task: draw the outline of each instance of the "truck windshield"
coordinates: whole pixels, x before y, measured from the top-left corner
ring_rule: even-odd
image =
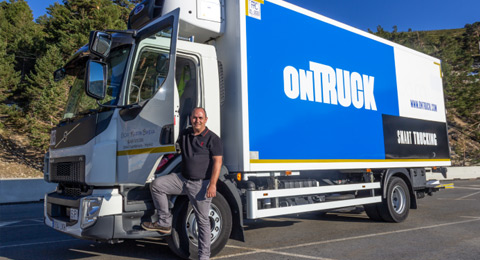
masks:
[[[111,51],[106,61],[108,69],[106,95],[104,99],[99,102],[103,104],[112,105],[118,104],[117,103],[120,92],[126,65],[130,51],[132,45],[123,45]],[[84,82],[85,74],[85,67],[84,69],[79,70],[72,85],[67,102],[63,119],[68,119],[76,117],[96,111],[98,107],[96,100],[86,95]]]

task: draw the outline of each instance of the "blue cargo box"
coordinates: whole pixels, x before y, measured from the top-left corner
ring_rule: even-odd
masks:
[[[247,0],[244,6],[240,3],[240,22],[238,26],[240,42],[241,62],[236,65],[241,71],[236,83],[227,81],[227,95],[230,88],[240,87],[237,100],[231,97],[227,111],[241,110],[241,125],[233,123],[234,119],[223,117],[227,123],[222,125],[222,137],[227,136],[227,146],[243,147],[242,154],[226,151],[226,161],[231,162],[243,157],[241,162],[231,164],[234,170],[253,171],[375,168],[447,166],[450,160],[440,60],[391,42],[309,11],[282,1],[263,1]],[[228,58],[222,56],[222,39],[219,43],[219,59],[227,60],[227,68],[235,67],[228,64]],[[230,139],[236,127],[241,128],[240,138]],[[229,27],[231,20],[227,20],[227,38]]]

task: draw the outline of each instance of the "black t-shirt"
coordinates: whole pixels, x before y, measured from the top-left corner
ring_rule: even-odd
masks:
[[[191,127],[182,132],[177,141],[181,149],[182,161],[182,175],[188,179],[210,179],[212,172],[213,161],[212,156],[223,156],[223,146],[220,138],[214,133],[207,128],[200,134],[195,136]]]

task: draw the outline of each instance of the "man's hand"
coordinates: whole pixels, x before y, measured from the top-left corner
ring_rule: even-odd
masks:
[[[216,185],[212,185],[212,184],[211,182],[207,189],[207,193],[206,194],[207,198],[211,198],[216,197]]]
[[[207,189],[207,193],[206,194],[207,198],[211,198],[216,197],[216,189],[217,191],[216,185],[219,177],[222,164],[223,158],[222,156],[213,156],[212,159],[213,159],[212,176],[211,176],[209,185]]]

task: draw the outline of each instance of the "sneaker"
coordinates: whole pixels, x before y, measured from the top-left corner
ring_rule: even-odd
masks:
[[[144,222],[140,225],[146,230],[151,231],[156,231],[165,234],[170,234],[171,232],[171,227],[163,227],[158,224],[158,222],[153,222],[155,223],[149,222]]]

